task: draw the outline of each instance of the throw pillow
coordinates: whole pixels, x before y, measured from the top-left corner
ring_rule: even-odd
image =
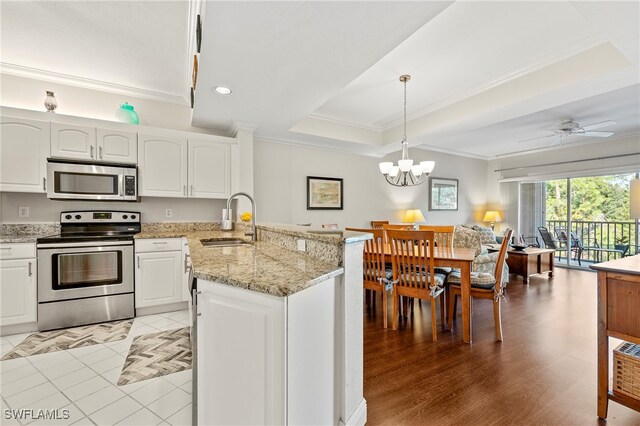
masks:
[[[490,227],[485,227],[478,225],[474,225],[473,229],[478,232],[480,233],[481,244],[495,244],[497,243],[494,232],[493,231]]]
[[[475,250],[475,256],[481,255],[482,250],[482,246],[480,237],[480,233],[472,229],[462,226],[456,225],[454,231],[453,246],[456,247],[471,248]]]

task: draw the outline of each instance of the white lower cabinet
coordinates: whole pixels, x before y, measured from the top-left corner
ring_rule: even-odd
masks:
[[[340,371],[336,362],[339,337],[337,330],[336,280],[332,278],[288,297],[279,297],[213,282],[198,280],[197,313],[197,340],[198,424],[218,425],[229,424],[339,424],[339,395]]]
[[[0,326],[5,326],[29,323],[37,321],[37,279],[36,275],[37,267],[35,258],[5,260],[9,255],[0,260]],[[2,251],[18,252],[21,250],[13,250],[13,245],[10,244],[1,246]],[[35,256],[35,247],[32,251]],[[16,246],[22,246],[21,243]]]
[[[180,244],[180,239],[175,239],[179,250],[170,250],[175,246],[174,241],[168,240],[145,240],[141,251],[137,240],[136,247],[135,300],[135,308],[141,308],[183,302],[182,286],[183,280],[183,256]],[[148,251],[144,251],[147,244],[152,244],[157,244]]]

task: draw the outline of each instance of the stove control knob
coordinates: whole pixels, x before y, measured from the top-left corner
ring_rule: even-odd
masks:
[[[73,217],[71,215],[67,214],[66,216],[65,214],[65,219],[69,220]]]
[[[136,215],[131,215],[131,219],[136,219]]]
[[[75,219],[80,220],[81,219],[81,215],[77,214],[79,215],[75,215]]]
[[[124,219],[128,219],[128,214],[127,216],[126,214],[121,217]]]

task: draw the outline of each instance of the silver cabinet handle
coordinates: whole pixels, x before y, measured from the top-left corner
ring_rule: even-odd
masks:
[[[28,276],[32,277],[30,276],[34,275],[32,273],[32,262],[28,262]]]
[[[102,161],[103,157],[103,148],[101,145],[99,148],[99,157]]]
[[[152,242],[152,244],[157,245],[165,245],[168,243],[165,241],[161,241],[159,242]]]
[[[190,257],[190,255],[186,253],[185,252],[184,267],[184,272],[186,273],[188,272],[190,267],[188,261],[188,260]]]
[[[43,177],[43,189],[45,192],[47,188],[46,187],[46,177]]]
[[[139,270],[140,268],[140,256],[137,256],[137,266]]]
[[[194,191],[194,187],[192,184],[190,187],[191,192],[190,195],[193,196]]]
[[[94,148],[93,144],[90,148],[90,157],[93,158],[94,158]]]
[[[183,195],[187,196],[187,185],[184,185],[183,188]]]

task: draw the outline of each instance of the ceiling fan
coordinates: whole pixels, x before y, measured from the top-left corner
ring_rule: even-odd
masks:
[[[554,130],[552,134],[520,141],[517,143],[522,143],[540,139],[553,138],[551,137],[557,138],[553,141],[552,145],[563,143],[564,138],[575,135],[578,135],[592,137],[607,137],[612,136],[615,132],[605,131],[592,131],[595,129],[616,124],[616,122],[609,120],[582,126],[570,119],[563,120]]]

